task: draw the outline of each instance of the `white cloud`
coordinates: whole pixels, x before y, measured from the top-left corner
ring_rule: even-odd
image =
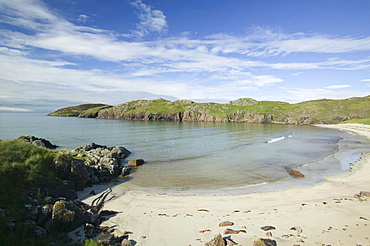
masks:
[[[18,27],[14,30],[0,30],[0,37],[0,61],[2,68],[0,78],[12,81],[2,93],[18,97],[15,88],[20,88],[18,83],[40,83],[37,88],[63,87],[65,100],[71,100],[77,95],[66,91],[79,90],[90,96],[96,92],[108,94],[115,91],[122,91],[134,93],[139,91],[147,95],[171,95],[171,97],[200,99],[207,98],[222,98],[235,99],[263,87],[272,86],[283,82],[283,76],[273,75],[272,70],[294,70],[294,75],[302,74],[302,70],[330,69],[335,70],[362,70],[370,68],[370,58],[347,59],[341,58],[330,59],[318,58],[310,62],[282,62],[267,62],[266,57],[287,56],[292,53],[321,53],[336,54],[352,52],[370,51],[370,37],[339,37],[300,33],[287,34],[279,30],[255,27],[243,36],[217,34],[201,38],[191,39],[189,33],[184,33],[180,36],[153,40],[140,41],[122,37],[134,36],[143,38],[155,34],[165,34],[169,28],[164,13],[138,0],[131,3],[137,11],[139,22],[136,29],[129,35],[117,33],[107,30],[76,25],[51,11],[45,4],[38,0],[0,0],[0,11],[7,14],[0,17],[0,21]],[[312,90],[299,89],[289,92],[297,98],[305,99],[350,95],[350,93],[335,89],[351,87],[347,85],[333,85],[325,88]],[[105,71],[98,69],[80,69],[84,61],[91,62],[91,57],[97,68],[108,64],[115,69]],[[88,19],[88,15],[80,15],[79,19],[83,22]],[[33,95],[41,97],[44,93],[35,91]],[[36,51],[40,51],[35,58],[31,55]],[[60,54],[64,60],[53,58]],[[21,28],[28,29],[24,33],[20,32]]]
[[[90,17],[86,15],[82,14],[81,15],[80,14],[77,20],[77,21],[82,23],[86,23],[87,21]]]
[[[334,85],[325,87],[327,89],[337,89],[348,88],[352,86],[350,85]]]
[[[370,79],[364,79],[360,81],[369,82],[370,80]]]
[[[0,107],[0,111],[16,112],[31,112],[32,110],[21,108],[5,107]]]
[[[362,91],[362,92],[346,90],[342,90],[338,91],[334,90],[318,88],[314,89],[300,88],[293,88],[295,89],[291,89],[287,90],[287,96],[285,100],[293,103],[298,102],[313,100],[322,99],[326,98],[329,99],[342,99],[354,97],[358,97],[370,95],[370,91]]]
[[[151,33],[157,33],[159,34],[166,33],[168,29],[167,20],[166,22],[166,17],[162,11],[154,9],[149,5],[144,4],[141,0],[137,0],[133,2],[130,3],[139,11],[138,13],[138,17],[140,21],[137,25],[138,30],[133,33],[139,37],[143,37]]]

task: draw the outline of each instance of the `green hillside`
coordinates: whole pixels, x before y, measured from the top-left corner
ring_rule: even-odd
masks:
[[[259,101],[249,98],[244,98],[233,101],[226,104],[211,103],[197,103],[187,100],[169,101],[164,99],[150,100],[138,100],[125,103],[112,107],[107,106],[93,107],[82,111],[83,105],[58,110],[50,115],[64,114],[64,112],[75,112],[70,109],[76,108],[80,109],[78,117],[91,117],[115,119],[140,120],[190,121],[238,122],[259,123],[301,124],[314,124],[321,123],[326,124],[337,123],[356,118],[357,119],[370,118],[370,96],[366,97],[357,97],[340,100],[325,99],[308,101],[295,104],[277,101]]]

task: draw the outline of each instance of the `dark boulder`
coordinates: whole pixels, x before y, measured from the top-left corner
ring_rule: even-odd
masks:
[[[122,176],[126,176],[130,174],[131,170],[131,168],[126,165],[122,168],[121,175]]]
[[[74,200],[78,197],[76,192],[75,191],[65,187],[60,187],[56,185],[58,184],[52,183],[45,183],[40,185],[36,188],[30,189],[27,196],[28,199],[44,199],[48,197],[54,198],[63,197],[67,200]]]
[[[53,144],[48,140],[41,138],[40,138],[33,136],[21,136],[16,140],[19,140],[29,142],[37,146],[43,147],[51,149],[54,149],[58,147],[58,146]]]
[[[89,179],[89,175],[88,170],[86,166],[82,160],[77,159],[73,159],[71,163],[71,173],[70,180],[74,182],[75,184],[75,189],[76,191],[80,191],[84,190]]]

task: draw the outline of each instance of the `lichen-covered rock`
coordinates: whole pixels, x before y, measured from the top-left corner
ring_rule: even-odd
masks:
[[[265,239],[261,238],[257,241],[254,241],[253,246],[277,246],[277,244],[275,240],[269,239]]]
[[[66,208],[66,202],[62,200],[55,202],[52,213],[52,219],[53,227],[57,230],[68,230],[73,221],[75,216],[75,212],[70,210]]]
[[[97,238],[97,242],[98,244],[109,245],[114,237],[113,236],[113,235],[106,233],[102,233],[104,234],[100,234]]]
[[[74,152],[78,152],[77,157],[84,160],[84,165],[88,167],[89,179],[88,183],[92,184],[96,184],[100,182],[108,182],[117,176],[121,175],[123,166],[120,160],[125,158],[132,153],[125,148],[120,146],[118,147],[109,147],[92,143],[76,148]]]
[[[222,234],[217,234],[212,240],[206,243],[205,242],[205,246],[226,246],[226,242],[225,241],[221,235]]]
[[[125,239],[121,242],[121,246],[132,246],[131,240],[130,242],[128,239]]]

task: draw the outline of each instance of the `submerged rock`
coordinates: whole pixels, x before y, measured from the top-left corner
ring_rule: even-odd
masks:
[[[296,170],[294,170],[288,167],[285,167],[286,170],[292,177],[297,178],[302,178],[306,176],[300,172]]]
[[[129,166],[127,167],[134,167],[144,164],[144,160],[142,159],[138,159],[136,160],[130,160],[127,165]]]

